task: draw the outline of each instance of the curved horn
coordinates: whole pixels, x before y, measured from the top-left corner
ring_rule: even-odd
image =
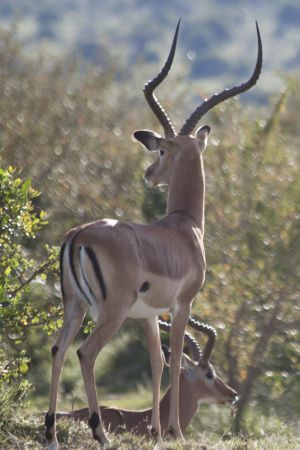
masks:
[[[154,113],[160,123],[164,129],[165,137],[174,137],[176,133],[173,125],[170,119],[165,111],[158,101],[156,97],[153,93],[155,88],[166,78],[172,65],[175,53],[180,22],[180,19],[177,25],[172,44],[167,60],[165,64],[160,73],[146,84],[143,89],[145,97],[150,107]]]
[[[208,336],[208,340],[203,351],[203,353],[201,359],[202,362],[207,363],[208,361],[214,346],[217,334],[216,330],[211,326],[198,321],[190,317],[188,321],[188,325],[189,325],[196,330],[201,332],[207,335]]]
[[[256,21],[256,25],[258,44],[258,51],[256,63],[255,68],[249,80],[242,84],[234,87],[230,89],[226,89],[219,94],[215,94],[211,97],[203,102],[190,116],[185,123],[179,133],[179,135],[190,135],[201,118],[211,109],[218,104],[230,98],[235,96],[248,90],[255,85],[260,75],[262,66],[262,45],[259,28]]]
[[[197,342],[193,337],[192,335],[187,332],[185,332],[184,339],[187,346],[191,352],[191,356],[192,358],[195,362],[199,362],[202,356],[202,353],[200,348]],[[169,333],[171,327],[171,323],[160,320],[159,321],[159,325],[160,329]]]

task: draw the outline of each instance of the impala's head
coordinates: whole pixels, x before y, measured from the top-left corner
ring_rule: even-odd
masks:
[[[256,25],[258,44],[258,53],[255,68],[249,80],[241,84],[230,89],[226,89],[219,94],[215,94],[197,107],[186,121],[178,134],[170,119],[158,101],[154,94],[155,89],[167,76],[172,65],[175,53],[180,21],[179,21],[176,29],[171,48],[166,62],[160,73],[146,84],[144,88],[144,93],[148,103],[164,130],[164,137],[152,131],[144,130],[134,132],[134,138],[140,142],[148,150],[157,152],[157,157],[152,165],[147,168],[145,172],[145,177],[147,181],[154,185],[161,184],[168,184],[174,163],[179,157],[188,158],[190,157],[189,153],[202,152],[205,150],[210,129],[207,125],[200,128],[194,133],[197,124],[204,115],[215,106],[225,100],[248,90],[255,85],[260,75],[262,64],[262,45],[258,25]]]
[[[206,149],[208,136],[211,129],[206,125],[198,129],[194,136],[182,136],[180,135],[168,138],[165,138],[151,131],[146,130],[136,131],[134,134],[135,139],[142,143],[147,150],[156,152],[157,156],[153,163],[145,170],[144,178],[151,186],[169,184],[173,168],[177,160],[181,163],[185,160],[187,161],[192,159],[195,154],[201,153]]]
[[[214,328],[190,318],[189,323],[192,327],[209,337],[202,353],[196,340],[188,333],[185,334],[185,342],[191,353],[191,357],[183,353],[181,364],[181,382],[185,384],[180,389],[188,389],[192,390],[195,400],[199,403],[217,403],[222,404],[229,403],[233,403],[238,399],[236,391],[229,386],[217,375],[215,370],[209,359],[215,342],[216,334]],[[166,362],[168,365],[170,357],[170,351],[166,346],[162,346]],[[160,327],[168,332],[170,324],[160,321]]]
[[[215,403],[220,404],[233,403],[238,399],[237,392],[224,382],[217,374],[213,366],[210,362],[203,364],[200,362],[194,361],[186,355],[184,355],[183,362],[183,366],[185,370],[184,375],[185,380],[192,388],[198,404],[205,403]]]

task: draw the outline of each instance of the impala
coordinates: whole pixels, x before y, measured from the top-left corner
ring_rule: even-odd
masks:
[[[182,433],[184,433],[201,403],[231,403],[237,400],[237,392],[228,386],[216,373],[213,367],[209,362],[209,358],[214,345],[216,333],[214,329],[191,318],[188,323],[197,330],[202,332],[208,336],[204,351],[201,353],[199,346],[192,336],[186,333],[184,338],[186,346],[189,348],[192,358],[183,353],[180,374],[179,403],[179,421]],[[106,407],[102,406],[100,409],[102,419],[106,429],[115,433],[131,432],[138,435],[148,436],[152,412],[152,408],[139,411],[121,409],[114,407]],[[169,388],[160,402],[160,407],[161,431],[163,436],[167,433],[170,399],[170,390]],[[57,413],[57,418],[69,418],[82,421],[87,421],[89,414],[88,407],[70,412]],[[170,323],[159,321],[159,327],[167,332],[170,328]],[[167,364],[170,358],[170,351],[166,346],[162,346]]]
[[[189,317],[193,299],[204,283],[206,264],[204,246],[204,213],[205,179],[202,155],[206,147],[210,128],[206,125],[191,135],[201,117],[217,104],[251,88],[259,78],[262,64],[262,46],[257,24],[258,53],[255,69],[247,82],[215,95],[204,101],[190,116],[177,134],[171,121],[154,95],[154,90],[166,77],[173,62],[179,27],[178,23],[169,55],[161,72],[146,85],[144,91],[147,102],[164,129],[164,137],[149,130],[136,131],[133,136],[148,150],[157,152],[157,158],[145,171],[145,180],[152,185],[168,184],[167,214],[160,220],[150,225],[120,222],[116,220],[101,220],[80,226],[67,233],[61,248],[61,281],[64,312],[64,323],[59,336],[52,350],[52,375],[49,408],[45,418],[46,432],[49,449],[58,449],[55,427],[55,416],[59,379],[66,351],[79,329],[88,309],[95,321],[95,327],[83,343],[78,352],[89,408],[89,423],[94,437],[103,448],[108,441],[99,412],[94,373],[95,360],[102,348],[116,333],[126,318],[144,319],[145,334],[150,358],[153,382],[153,404],[150,430],[158,441],[161,436],[160,413],[159,407],[160,387],[163,363],[157,315],[168,311],[172,318],[170,337],[171,356],[170,365],[170,406],[167,430],[173,437],[182,438],[179,420],[179,399],[180,367],[184,333]]]

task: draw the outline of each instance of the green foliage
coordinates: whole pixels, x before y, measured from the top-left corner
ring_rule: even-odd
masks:
[[[206,156],[207,180],[206,246],[208,265],[207,279],[195,309],[201,317],[219,328],[218,342],[214,357],[229,379],[230,384],[237,388],[241,398],[235,423],[238,429],[242,424],[246,407],[253,396],[265,406],[276,405],[279,413],[283,411],[280,395],[271,386],[288,384],[292,386],[298,380],[300,347],[295,338],[298,326],[295,314],[300,308],[298,284],[300,272],[299,233],[299,197],[300,181],[298,175],[299,160],[297,144],[300,133],[294,133],[293,137],[285,133],[285,122],[292,112],[296,102],[291,90],[280,95],[269,114],[255,121],[246,115],[239,104],[223,106],[222,111],[214,113],[214,121],[222,126],[212,136],[211,145]],[[295,402],[291,399],[295,413],[300,414]]]
[[[32,298],[32,282],[45,282],[49,273],[56,269],[57,251],[53,249],[47,248],[48,252],[45,262],[39,263],[30,256],[30,247],[40,229],[47,224],[45,211],[38,211],[33,204],[34,199],[38,196],[38,192],[31,187],[30,179],[22,180],[14,169],[10,167],[6,169],[0,168],[0,247],[1,251],[0,264],[0,326],[1,330],[0,341],[0,401],[1,405],[0,424],[4,424],[9,416],[9,412],[13,405],[30,387],[28,380],[24,376],[29,371],[30,361],[28,343],[28,335],[30,328],[41,324],[48,333],[58,327],[57,316],[59,312],[58,308],[46,311],[42,309],[38,309]]]
[[[166,195],[162,189],[158,188],[144,187],[144,195],[142,200],[142,204],[141,208],[144,220],[148,223],[154,222],[154,221],[159,219],[165,214],[166,206]]]

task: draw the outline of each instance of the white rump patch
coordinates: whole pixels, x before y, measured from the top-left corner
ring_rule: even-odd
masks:
[[[104,225],[105,226],[109,226],[113,227],[117,225],[119,222],[118,220],[112,219],[103,219],[102,221]]]

